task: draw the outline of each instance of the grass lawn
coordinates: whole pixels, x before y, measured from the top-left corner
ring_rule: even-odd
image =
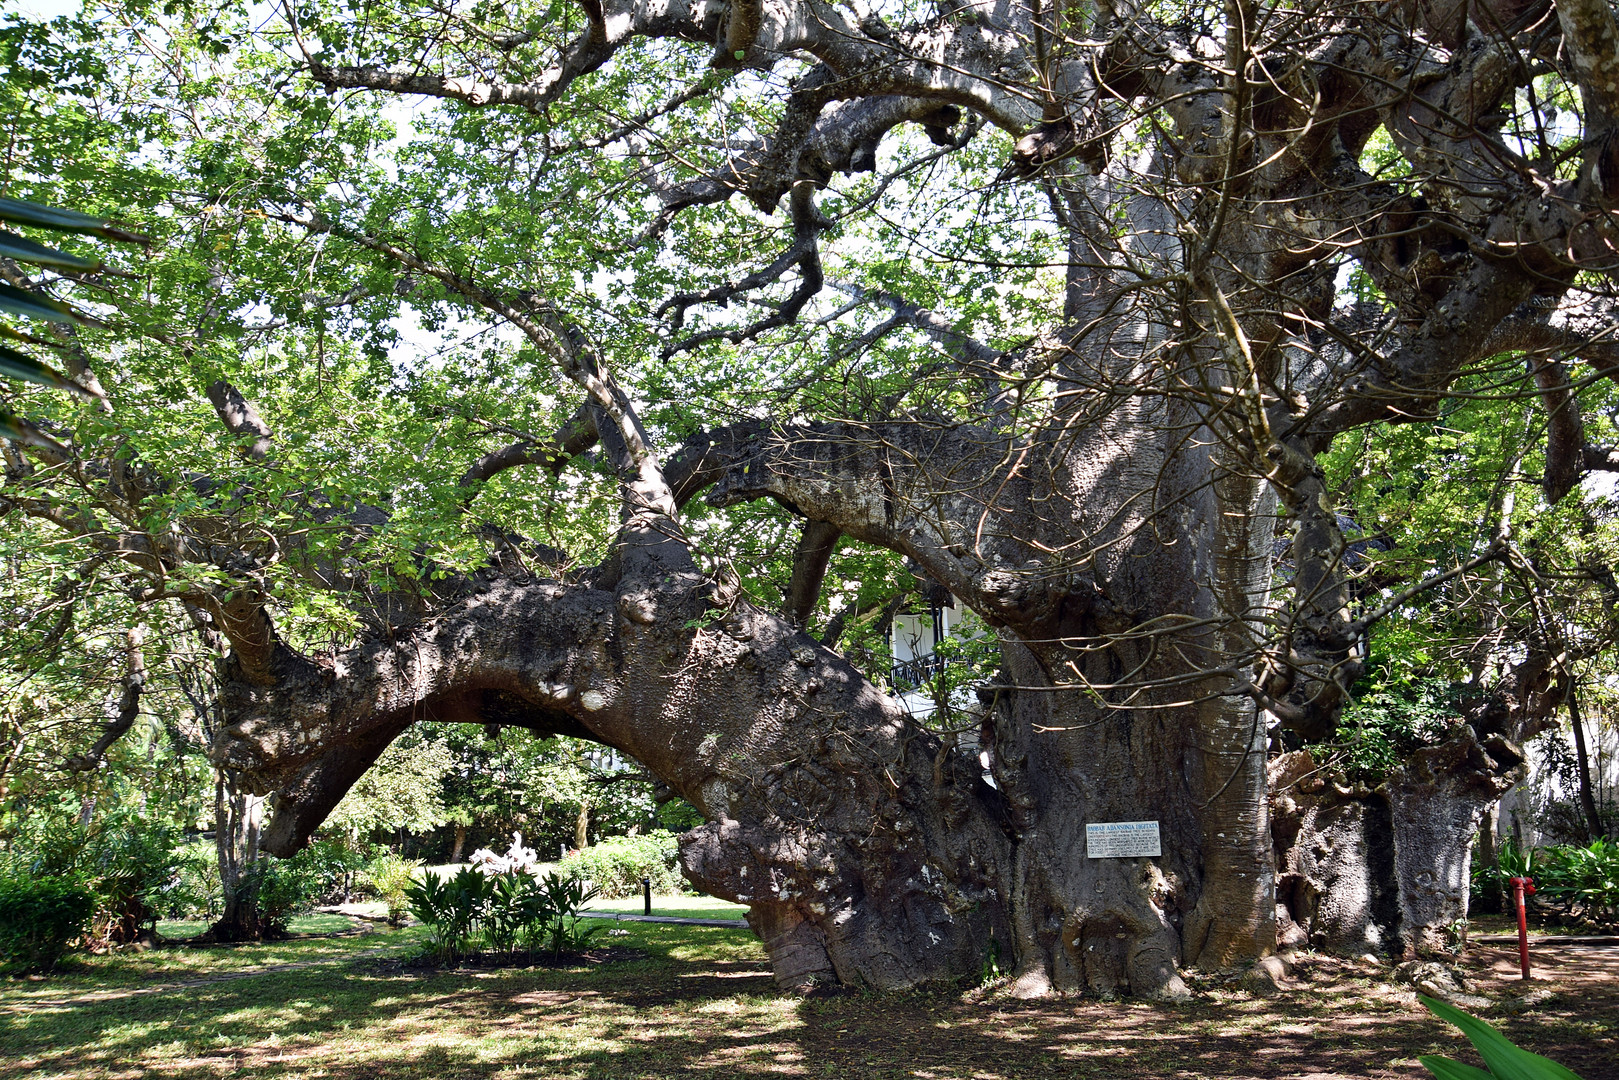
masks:
[[[100,957],[71,953],[55,972],[43,979],[0,979],[0,1010],[99,992],[115,992],[231,975],[261,968],[312,961],[335,963],[386,946],[400,950],[424,936],[420,928],[392,934],[369,934],[223,946],[173,946],[147,951],[121,951]],[[7,1044],[0,1038],[0,1050]]]
[[[689,894],[654,894],[652,898],[652,914],[659,916],[736,919],[745,918],[747,907],[712,897]],[[638,915],[644,913],[644,900],[641,895],[615,899],[595,899],[586,906],[588,910]]]
[[[748,931],[628,922],[602,943],[642,950],[642,959],[558,969],[431,971],[354,955],[385,947],[395,953],[420,939],[420,929],[226,949],[180,948],[78,959],[71,970],[42,981],[0,980],[0,1078],[208,1078],[232,1075],[367,1080],[372,1077],[609,1080],[804,1077],[940,1080],[1055,1080],[1232,1077],[1424,1077],[1414,1056],[1438,1051],[1476,1063],[1456,1037],[1370,968],[1318,956],[1300,964],[1297,988],[1269,1001],[1211,982],[1199,983],[1197,1000],[1180,1007],[1089,999],[1018,1002],[975,990],[801,999],[776,992],[759,944]],[[1619,1080],[1619,951],[1559,944],[1540,956],[1552,997],[1529,1012],[1500,1021],[1511,1036],[1570,1065],[1587,1080]],[[136,996],[132,988],[301,959],[324,961],[322,965]],[[1515,990],[1515,952],[1478,950],[1472,963],[1481,990],[1495,997]],[[76,1004],[65,1000],[91,989],[126,995]]]
[[[355,930],[358,922],[346,916],[317,913],[306,915],[295,916],[288,921],[288,930],[294,934],[317,934],[338,933]],[[209,920],[162,920],[157,925],[160,935],[167,940],[182,941],[201,935],[210,925]]]

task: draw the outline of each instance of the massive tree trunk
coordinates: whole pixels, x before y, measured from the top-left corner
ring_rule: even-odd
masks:
[[[1416,751],[1380,788],[1390,804],[1400,911],[1400,939],[1407,955],[1426,955],[1444,952],[1452,926],[1467,917],[1473,844],[1485,812],[1528,773],[1520,748],[1496,734],[1479,741],[1469,726],[1464,725],[1446,742]]]
[[[613,564],[585,584],[490,580],[455,609],[393,641],[376,641],[316,664],[277,645],[261,685],[239,672],[226,691],[231,724],[218,754],[283,803],[264,841],[277,854],[293,850],[396,734],[417,718],[493,722],[598,739],[635,758],[710,819],[681,842],[685,871],[699,887],[746,904],[783,982],[902,986],[976,972],[992,941],[1017,957],[1018,988],[1032,994],[1054,987],[1179,995],[1181,964],[1228,965],[1269,952],[1274,939],[1262,713],[1225,670],[1205,671],[1195,655],[1244,655],[1248,618],[1265,608],[1274,517],[1262,480],[1209,476],[1207,441],[1181,455],[1135,437],[1136,475],[1117,476],[1096,448],[1053,433],[1018,449],[1047,467],[1008,473],[1004,439],[992,431],[904,424],[882,429],[750,430],[721,466],[685,486],[718,480],[711,503],[770,495],[853,536],[902,549],[1002,633],[1004,668],[982,715],[985,766],[916,724],[902,707],[802,631],[694,572],[672,516],[658,515],[658,531],[631,521]],[[1087,822],[1159,821],[1162,858],[1089,858]],[[1038,547],[1075,527],[1109,537],[1108,554],[1063,566],[1038,562]],[[973,536],[977,507],[993,489],[1016,510]],[[1169,545],[1148,526],[1158,501],[1176,506],[1180,535]],[[1035,502],[1071,508],[1053,523],[1023,509]]]
[[[1467,35],[1398,6],[1322,12],[1228,4],[1223,27],[1103,4],[1089,27],[1066,26],[1039,5],[922,12],[902,26],[827,3],[662,5],[621,0],[589,7],[589,26],[543,73],[520,85],[318,58],[308,62],[317,82],[546,109],[635,36],[712,46],[719,69],[804,63],[774,133],[722,146],[712,174],[660,184],[654,238],[685,208],[743,196],[791,221],[791,247],[766,270],[668,303],[674,313],[744,298],[796,271],[802,284],[759,323],[671,343],[671,354],[722,337],[740,345],[794,319],[825,281],[817,191],[833,173],[873,169],[885,134],[914,121],[941,147],[960,149],[962,109],[1020,137],[999,182],[1038,178],[1068,249],[1063,298],[1046,334],[1008,353],[982,345],[905,297],[878,297],[900,323],[938,344],[955,390],[974,399],[948,418],[882,407],[852,423],[739,425],[699,434],[665,463],[585,334],[530,296],[483,285],[396,242],[297,213],[282,218],[385,256],[507,321],[584,391],[589,424],[569,427],[543,455],[527,442],[475,464],[467,482],[599,442],[623,483],[622,527],[607,562],[561,582],[497,562],[422,621],[401,618],[346,650],[310,658],[278,641],[261,593],[246,587],[204,596],[198,616],[233,642],[216,759],[279,800],[264,846],[293,851],[399,732],[420,719],[508,724],[596,739],[633,757],[709,819],[681,840],[686,873],[703,888],[746,904],[783,983],[903,986],[975,973],[992,942],[1011,949],[1020,993],[1069,988],[1176,997],[1183,966],[1231,967],[1274,948],[1276,896],[1264,755],[1271,726],[1327,738],[1353,680],[1371,613],[1352,612],[1338,525],[1316,457],[1353,426],[1428,416],[1467,364],[1507,349],[1563,347],[1549,316],[1586,253],[1605,251],[1584,205],[1606,197],[1599,160],[1577,182],[1540,175],[1502,153],[1496,109],[1539,62]],[[924,727],[843,658],[801,630],[838,534],[897,553],[976,612],[998,637],[1003,668],[984,696],[979,761]],[[707,488],[714,507],[766,497],[809,521],[789,611],[778,617],[699,569],[680,528],[681,505]],[[1363,914],[1335,914],[1299,891],[1330,889],[1311,860],[1287,866],[1293,916],[1369,945],[1387,900],[1366,885]],[[1478,800],[1417,769],[1389,787],[1395,850],[1436,791],[1475,825]],[[1399,901],[1404,938],[1420,948],[1451,902],[1461,848],[1437,844],[1438,892]],[[1157,821],[1162,855],[1108,859],[1086,847],[1087,824]],[[1611,143],[1609,59],[1575,48],[1571,62],[1593,105],[1590,147]],[[1379,126],[1411,167],[1404,189],[1364,171],[1359,158]],[[1380,292],[1380,304],[1335,305],[1335,282],[1347,252]],[[1613,28],[1606,4],[1571,0],[1558,14],[1593,42]],[[220,393],[222,420],[266,454],[270,430]],[[1325,833],[1366,831],[1367,807],[1310,811]],[[1556,458],[1590,460],[1576,426],[1559,425]],[[1287,590],[1270,594],[1277,534],[1288,533]],[[1113,127],[1147,145],[1128,162],[1108,158]],[[148,558],[205,561],[209,554],[163,548]]]
[[[1307,750],[1281,755],[1270,763],[1277,873],[1277,908],[1281,943],[1290,947],[1307,946],[1346,955],[1387,952],[1399,938],[1400,918],[1392,829],[1386,800],[1366,787],[1340,784],[1323,771]]]

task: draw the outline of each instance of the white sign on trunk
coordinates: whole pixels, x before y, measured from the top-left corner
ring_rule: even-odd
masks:
[[[1141,821],[1134,822],[1086,823],[1087,856],[1093,858],[1161,857],[1161,845],[1159,821]]]

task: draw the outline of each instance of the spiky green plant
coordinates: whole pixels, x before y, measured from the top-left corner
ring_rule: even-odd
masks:
[[[1567,1080],[1581,1080],[1576,1074],[1554,1061],[1516,1046],[1490,1024],[1446,1003],[1427,997],[1419,997],[1423,1004],[1436,1015],[1459,1028],[1483,1058],[1488,1071],[1444,1057],[1428,1055],[1419,1058],[1420,1063],[1439,1080]]]
[[[104,219],[20,200],[0,198],[0,223],[61,233],[95,235],[114,240],[138,241],[142,239],[113,227]],[[0,375],[66,391],[87,400],[106,402],[99,390],[68,378],[55,368],[11,346],[0,343]],[[95,274],[103,264],[53,249],[8,229],[0,228],[0,257],[59,271]],[[0,312],[46,322],[82,325],[90,320],[68,304],[47,297],[39,291],[0,281]],[[55,441],[33,424],[0,407],[0,436],[22,444],[55,447]],[[26,345],[54,347],[52,342],[0,323],[0,338]]]

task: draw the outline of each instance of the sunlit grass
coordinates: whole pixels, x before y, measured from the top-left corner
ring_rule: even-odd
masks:
[[[653,894],[652,915],[672,917],[740,919],[745,917],[748,908],[713,897],[691,894]],[[644,898],[640,896],[612,899],[595,899],[587,905],[588,910],[635,914],[644,914]]]
[[[321,934],[346,932],[357,929],[357,920],[347,916],[322,913],[293,916],[288,922],[288,931],[293,934]],[[169,941],[185,941],[203,934],[211,924],[208,920],[162,920],[157,923],[157,929],[162,938]]]
[[[334,962],[381,948],[403,950],[416,947],[426,934],[419,927],[407,930],[225,946],[171,946],[143,951],[123,950],[100,956],[70,952],[56,971],[44,980],[0,980],[0,1008],[22,1002],[57,999],[92,992],[114,992],[191,981],[280,965],[313,961]]]

